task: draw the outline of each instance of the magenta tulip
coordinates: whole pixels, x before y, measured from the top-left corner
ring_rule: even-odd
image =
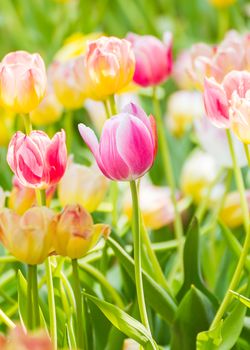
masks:
[[[134,76],[133,78],[134,82],[141,86],[145,87],[152,86],[159,84],[163,82],[167,79],[170,74],[172,70],[172,37],[171,33],[165,33],[164,38],[164,42],[162,42],[158,39],[150,35],[141,36],[131,33],[126,37],[131,43],[135,54],[136,62],[136,66]]]
[[[65,141],[65,131],[57,132],[51,140],[46,133],[39,131],[32,131],[28,136],[19,131],[14,134],[8,148],[7,159],[9,166],[15,174],[20,183],[24,186],[32,188],[47,188],[47,187],[58,183],[64,174],[67,162],[67,153]]]
[[[125,106],[121,113],[114,116],[105,122],[99,144],[96,136],[92,130],[83,124],[79,124],[79,131],[83,139],[90,149],[94,156],[100,169],[105,176],[113,180],[128,181],[134,180],[144,175],[152,166],[155,158],[157,147],[155,122],[152,116],[148,118],[146,114],[141,108],[134,104],[130,103],[129,105]]]

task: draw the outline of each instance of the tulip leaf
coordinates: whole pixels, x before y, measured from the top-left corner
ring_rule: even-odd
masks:
[[[198,221],[195,217],[190,223],[184,247],[183,257],[184,269],[184,281],[182,286],[180,290],[177,295],[177,298],[180,302],[184,296],[193,284],[197,288],[204,294],[208,297],[216,309],[218,306],[218,302],[216,298],[206,287],[201,276],[200,262],[199,251],[199,226]]]
[[[18,300],[18,305],[19,315],[21,322],[21,323],[25,328],[27,325],[27,282],[22,273],[19,269],[17,275],[17,280]]]
[[[236,292],[232,291],[230,291],[236,299],[237,299],[243,304],[249,308],[250,308],[250,299]]]
[[[232,312],[228,315],[224,321],[222,320],[219,325],[215,328],[211,330],[199,333],[197,337],[197,350],[229,350],[233,347],[240,335],[243,325],[246,309],[244,305],[237,303]]]
[[[85,293],[86,298],[93,302],[103,313],[114,326],[129,337],[133,339],[143,346],[149,350],[157,350],[157,346],[146,328],[137,320],[132,317],[124,311],[118,307],[103,300],[101,300],[91,295]]]
[[[151,305],[151,306],[164,320],[170,324],[174,321],[175,314],[177,307],[175,302],[171,296],[159,285],[143,270],[142,275],[146,302]],[[110,246],[113,250],[116,256],[132,280],[135,281],[134,268],[134,261],[116,241],[109,237],[107,241]]]
[[[212,309],[213,309],[211,302],[205,294],[192,285],[189,291],[185,295],[182,300],[178,308],[172,330],[171,349],[178,350],[191,350],[195,349],[196,339],[197,334],[202,331],[208,329],[211,321],[213,317]]]

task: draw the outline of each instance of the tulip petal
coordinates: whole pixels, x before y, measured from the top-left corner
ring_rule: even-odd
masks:
[[[130,181],[131,180],[143,175],[152,165],[154,158],[154,147],[150,133],[146,127],[138,118],[132,117],[129,114],[127,117],[123,117],[121,121],[117,130],[116,137],[117,149],[119,153],[122,158],[126,163],[130,169],[131,173]]]
[[[82,138],[87,145],[94,156],[99,167],[102,172],[106,177],[110,178],[110,177],[104,166],[100,156],[99,145],[98,140],[95,134],[92,129],[88,127],[81,123],[81,124],[78,125],[78,129]]]
[[[231,99],[233,92],[237,92],[238,96],[242,98],[244,98],[248,90],[250,90],[250,73],[246,71],[231,71],[230,73],[226,75],[222,83],[224,89],[227,95],[228,99]]]
[[[212,77],[211,79],[205,79],[204,88],[204,102],[206,113],[211,122],[217,127],[222,128],[228,128],[230,124],[228,108],[229,108],[226,94],[222,86],[217,83]]]

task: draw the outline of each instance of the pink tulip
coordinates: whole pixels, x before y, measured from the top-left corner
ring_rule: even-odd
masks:
[[[114,116],[105,122],[99,145],[95,133],[83,124],[79,124],[79,131],[82,137],[90,149],[96,159],[98,166],[105,176],[113,180],[129,181],[134,180],[144,175],[150,169],[153,164],[157,148],[155,120],[152,116],[148,117],[141,108],[131,103],[124,107],[121,113]]]
[[[28,113],[37,107],[45,94],[46,84],[46,72],[44,62],[39,54],[30,54],[24,51],[18,51],[7,54],[0,64],[0,104],[4,107],[12,110],[17,113]]]
[[[170,74],[172,70],[172,37],[171,33],[165,33],[164,38],[164,43],[155,37],[149,35],[141,36],[131,33],[126,37],[131,43],[135,54],[136,60],[136,65],[134,77],[134,82],[144,87],[157,85],[163,82],[167,79]]]
[[[227,128],[231,126],[233,131],[242,142],[246,143],[250,143],[250,73],[246,71],[232,71],[226,75],[221,84],[219,84],[212,78],[206,79],[205,84],[204,99],[205,107],[207,115],[215,126],[220,127]]]
[[[32,131],[28,136],[19,131],[13,136],[8,148],[7,159],[9,166],[15,174],[20,183],[24,186],[32,188],[46,188],[59,182],[59,181],[64,174],[66,168],[67,158],[67,152],[65,142],[65,132],[63,131],[56,133],[54,137],[50,139],[47,134],[41,131]]]

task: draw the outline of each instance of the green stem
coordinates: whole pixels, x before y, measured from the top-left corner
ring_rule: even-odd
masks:
[[[163,124],[159,102],[157,98],[156,91],[156,86],[153,92],[153,99],[155,115],[157,124],[158,138],[159,142],[159,146],[161,153],[164,170],[166,180],[170,188],[171,194],[171,198],[174,208],[175,215],[174,222],[174,226],[176,237],[179,242],[178,250],[179,254],[179,262],[181,267],[182,255],[182,251],[183,243],[182,245],[183,229],[181,217],[179,212],[176,197],[176,187],[173,172],[172,170],[170,154],[167,139],[164,131],[165,129]]]
[[[248,164],[249,167],[250,165],[250,154],[248,146],[249,145],[244,143],[243,146],[244,144],[244,148],[246,157]]]
[[[76,308],[77,330],[77,343],[79,350],[87,349],[86,348],[86,339],[87,341],[86,334],[86,326],[84,320],[84,305],[82,296],[81,292],[81,288],[78,270],[78,264],[77,259],[72,259],[73,279],[73,289],[76,302]]]
[[[8,327],[12,329],[16,327],[16,326],[8,316],[4,313],[2,309],[0,309],[0,320],[2,320],[4,324]]]
[[[38,289],[37,276],[37,265],[30,266],[31,269],[32,267],[32,289],[33,303],[34,321],[35,328],[39,328],[40,326],[40,322],[39,303]]]
[[[27,286],[27,326],[29,330],[32,330],[33,328],[33,311],[32,290],[32,281],[33,283],[32,274],[33,274],[32,269],[32,265],[28,265],[28,269]]]
[[[111,113],[110,113],[108,100],[104,100],[103,103],[104,106],[107,119],[109,119],[111,117]]]
[[[233,163],[234,172],[236,183],[240,196],[241,206],[243,214],[244,220],[244,225],[246,236],[242,251],[235,271],[227,291],[223,300],[220,306],[210,327],[211,330],[216,327],[219,323],[232,299],[232,295],[229,290],[236,290],[238,284],[240,280],[241,274],[244,268],[247,258],[250,245],[249,215],[247,201],[245,195],[245,191],[243,179],[241,171],[238,165],[236,155],[234,149],[231,135],[229,130],[227,130],[227,135],[229,146],[230,151]]]
[[[108,98],[111,113],[111,117],[112,116],[117,114],[117,110],[115,101],[115,97],[116,96],[113,95],[109,96],[109,100]]]
[[[53,279],[51,265],[50,257],[48,257],[45,261],[46,279],[47,279],[48,297],[49,314],[50,324],[50,333],[54,350],[57,349],[57,326],[56,311],[54,295]],[[46,195],[45,190],[39,190],[37,191],[36,192],[37,202],[39,206],[46,206]]]
[[[143,283],[142,277],[141,258],[141,244],[140,221],[140,213],[138,197],[137,188],[135,181],[130,181],[130,188],[131,192],[133,207],[133,228],[134,252],[135,273],[135,277],[137,296],[139,309],[141,320],[143,324],[148,330],[150,333],[150,328],[148,319],[147,314],[144,296]]]
[[[30,115],[28,114],[24,114],[22,115],[25,129],[25,131],[27,135],[31,133],[30,132],[32,131],[32,125],[30,119]]]

